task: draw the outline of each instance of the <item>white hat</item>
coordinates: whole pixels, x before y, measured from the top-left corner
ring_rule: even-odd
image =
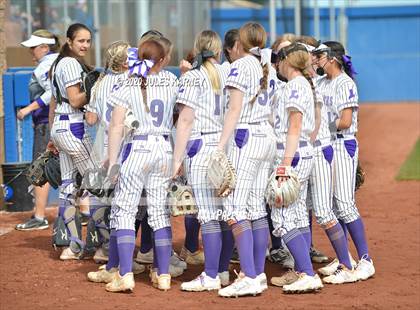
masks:
[[[52,45],[56,43],[56,40],[53,38],[46,38],[34,35],[31,35],[30,39],[27,40],[22,42],[21,45],[25,46],[26,47],[34,47],[44,44]]]

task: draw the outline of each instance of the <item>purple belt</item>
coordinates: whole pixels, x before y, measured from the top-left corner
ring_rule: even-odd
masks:
[[[285,143],[277,143],[277,149],[280,150],[284,150],[285,148]],[[308,146],[308,142],[306,141],[299,141],[299,147],[304,147]]]
[[[69,120],[69,116],[67,115],[60,115],[59,120]]]
[[[147,141],[149,136],[150,135],[144,134],[146,135],[137,135],[133,136],[132,140],[136,140]],[[165,140],[168,141],[169,141],[169,135],[162,135]]]

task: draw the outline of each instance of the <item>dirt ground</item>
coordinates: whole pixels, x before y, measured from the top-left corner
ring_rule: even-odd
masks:
[[[250,309],[362,309],[418,309],[420,305],[420,263],[420,248],[419,243],[420,221],[419,210],[420,182],[396,182],[394,178],[420,134],[420,104],[373,104],[362,106],[360,113],[360,155],[362,164],[367,174],[365,185],[357,194],[357,202],[365,224],[371,255],[374,259],[376,274],[374,278],[363,282],[338,286],[327,285],[318,294],[294,295],[284,295],[280,288],[272,287],[260,296],[234,299],[222,299],[215,292],[187,293],[179,291],[180,282],[193,278],[201,272],[201,267],[189,267],[184,275],[173,280],[172,290],[163,293],[151,287],[146,273],[136,276],[136,287],[133,294],[117,294],[107,293],[102,284],[89,283],[86,279],[86,273],[97,268],[93,261],[81,261],[61,262],[58,258],[60,253],[51,248],[51,229],[37,232],[19,232],[12,229],[16,223],[28,217],[29,213],[0,213],[0,234],[6,233],[0,236],[0,309],[134,309]],[[314,239],[317,247],[332,257],[333,251],[321,229],[317,226],[314,230]],[[183,221],[177,220],[174,224],[174,235],[175,249],[179,251],[183,240]],[[283,272],[276,266],[268,262],[266,270],[268,278]],[[53,207],[48,212],[48,221],[53,222],[56,211]],[[356,254],[353,246],[352,253]]]

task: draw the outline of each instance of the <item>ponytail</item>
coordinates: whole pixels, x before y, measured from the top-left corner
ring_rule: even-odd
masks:
[[[253,105],[258,97],[262,92],[262,91],[267,90],[268,82],[269,68],[269,64],[267,63],[264,65],[262,65],[263,75],[262,79],[261,80],[259,91],[257,93],[251,100],[249,103],[252,105]]]
[[[206,72],[211,84],[213,90],[216,94],[220,94],[221,92],[221,83],[219,75],[213,63],[208,59],[206,59],[203,64],[204,68],[205,68]]]

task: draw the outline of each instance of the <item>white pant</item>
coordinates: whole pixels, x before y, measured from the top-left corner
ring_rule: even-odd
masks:
[[[273,234],[277,236],[282,236],[284,235],[293,229],[298,228],[303,228],[309,226],[308,212],[306,204],[307,188],[309,178],[313,165],[313,147],[308,143],[307,146],[299,147],[295,155],[292,165],[297,175],[301,185],[298,200],[292,204],[286,207],[272,208],[271,213],[274,229]],[[277,151],[279,152],[279,156],[276,161],[276,166],[279,164],[283,157],[284,153],[284,149]]]
[[[216,196],[214,187],[209,181],[207,175],[208,163],[211,153],[216,150],[220,137],[220,133],[213,133],[204,135],[198,134],[190,137],[186,151],[186,158],[184,162],[184,167],[188,180],[188,182],[192,187],[198,210],[198,214],[197,217],[201,224],[214,220],[220,221],[222,218],[223,208],[222,199]]]
[[[333,196],[333,185],[332,178],[334,161],[333,158],[334,151],[329,139],[324,144],[314,147],[314,164],[309,179],[308,186],[307,203],[308,209],[312,208],[318,224],[323,225],[331,223],[337,223],[337,219],[334,213],[332,200]]]
[[[145,188],[147,196],[147,203],[148,223],[154,231],[162,228],[171,226],[170,219],[170,211],[167,205],[167,191],[169,184],[172,168],[172,157],[173,153],[171,145],[163,136],[146,136],[147,139],[132,140],[131,149],[126,153],[115,190],[115,196],[112,202],[110,221],[110,225],[112,229],[130,229],[134,230],[135,219],[140,201],[143,188]]]
[[[92,149],[92,144],[90,136],[85,131],[85,125],[83,118],[83,114],[79,114],[75,115],[56,115],[54,121],[51,131],[51,139],[59,151],[61,175],[62,179],[62,184],[60,187],[60,191],[59,198],[65,199],[72,195],[74,196],[76,190],[75,181],[76,174],[78,172],[83,176],[86,170],[90,168],[94,168],[96,163],[95,159],[90,156],[93,156]]]
[[[333,144],[334,150],[334,191],[333,198],[334,208],[337,217],[347,223],[353,222],[361,216],[356,206],[355,197],[355,182],[358,159],[358,143],[354,136],[346,138],[336,139]]]
[[[247,125],[239,124],[231,143],[227,154],[237,174],[237,181],[235,189],[224,201],[226,220],[232,219],[236,221],[245,220],[257,220],[267,215],[265,204],[265,193],[275,154],[276,149],[275,145],[276,140],[273,129],[268,123],[254,125]]]

